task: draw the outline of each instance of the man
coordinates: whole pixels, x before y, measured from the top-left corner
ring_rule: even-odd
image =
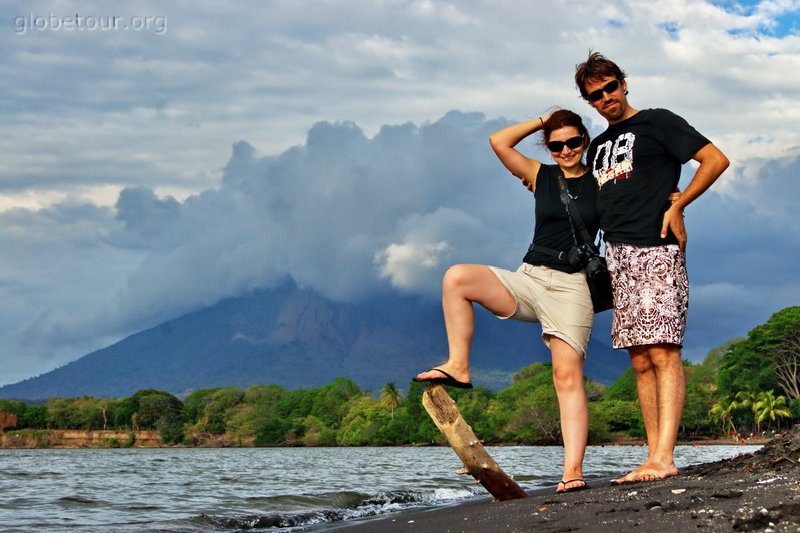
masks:
[[[575,84],[589,104],[608,121],[608,129],[591,142],[587,162],[599,186],[598,207],[615,299],[612,324],[612,341],[614,348],[628,350],[636,377],[637,391],[648,440],[648,458],[642,465],[613,483],[619,484],[661,479],[679,474],[674,459],[674,449],[685,397],[685,379],[681,356],[688,304],[688,281],[685,264],[686,235],[683,209],[703,193],[730,164],[726,156],[682,118],[664,109],[636,110],[627,101],[628,88],[624,72],[614,63],[598,53],[591,53],[586,62],[576,66]],[[700,163],[689,185],[671,204],[663,200],[677,189],[682,165],[691,159]]]

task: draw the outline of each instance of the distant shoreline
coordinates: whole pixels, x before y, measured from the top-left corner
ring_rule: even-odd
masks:
[[[150,430],[125,431],[121,430],[83,430],[28,429],[0,432],[0,449],[45,449],[96,448],[100,449],[117,448],[148,448],[163,447],[162,440],[158,432]]]
[[[159,448],[163,447],[176,448],[250,448],[257,447],[251,442],[235,440],[226,435],[206,439],[201,444],[193,445],[182,444],[176,445],[164,445],[158,432],[150,430],[124,431],[115,430],[37,430],[14,430],[0,433],[0,449],[98,448],[102,449],[117,448]],[[771,441],[771,437],[760,437],[749,439],[737,440],[729,438],[723,439],[702,438],[678,441],[678,445],[763,445]],[[590,447],[620,446],[646,446],[645,440],[626,437],[618,437],[606,443],[589,444]],[[561,446],[559,445],[539,445],[524,443],[495,443],[484,445],[488,448],[497,447],[530,446]],[[448,446],[442,443],[418,443],[402,445],[406,447]],[[281,448],[289,448],[298,446],[270,446]]]

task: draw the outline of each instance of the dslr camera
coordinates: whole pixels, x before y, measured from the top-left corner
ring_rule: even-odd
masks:
[[[570,249],[567,255],[567,260],[569,264],[576,268],[583,269],[589,278],[594,279],[598,276],[607,272],[607,268],[604,262],[601,258],[599,251],[594,245],[587,243],[583,243]]]

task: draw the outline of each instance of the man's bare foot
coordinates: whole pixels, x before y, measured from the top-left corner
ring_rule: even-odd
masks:
[[[659,480],[679,475],[679,472],[674,463],[666,464],[653,461],[648,461],[631,472],[624,476],[615,480],[612,480],[612,484],[622,485],[620,484],[646,482]]]

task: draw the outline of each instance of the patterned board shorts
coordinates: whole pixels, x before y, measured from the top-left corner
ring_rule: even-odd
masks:
[[[677,245],[651,246],[641,246],[606,243],[606,256],[611,277],[614,296],[614,304],[611,335],[613,348],[618,349],[636,346],[666,343],[682,346],[686,327],[689,290],[685,255]]]

